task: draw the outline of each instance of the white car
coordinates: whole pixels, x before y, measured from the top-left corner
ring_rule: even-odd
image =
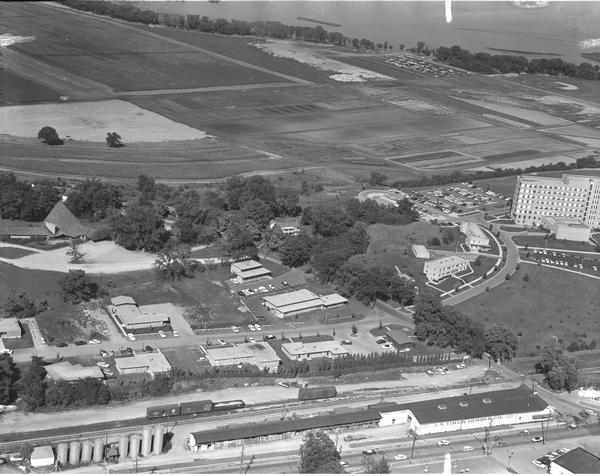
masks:
[[[89,341],[89,345],[90,344],[94,345],[102,343],[97,339],[93,339]],[[130,333],[128,336],[131,335]]]
[[[177,331],[173,331],[173,334],[172,332],[173,337],[179,337],[179,333]]]
[[[257,331],[261,331],[262,329],[260,325],[258,324],[254,324],[255,330]]]
[[[40,338],[40,342],[42,345],[46,345],[46,341],[44,337],[42,337]]]
[[[239,333],[240,331],[240,329],[236,326],[231,326],[231,330],[235,333]]]
[[[129,333],[128,332],[127,336],[130,341],[136,341],[136,338],[133,334]]]
[[[449,446],[450,444],[451,443],[447,440],[439,440],[437,444],[439,445],[437,446]]]
[[[249,331],[253,332],[256,331],[256,327],[252,324],[249,324],[248,327]]]
[[[399,455],[395,455],[394,458],[396,460],[406,460],[407,458],[407,456],[403,454],[397,454]]]
[[[474,450],[474,448],[472,446],[466,445],[461,448],[461,451],[465,452],[469,452]]]
[[[251,336],[248,340],[248,342],[252,344],[256,343],[256,339],[252,337]]]
[[[105,369],[110,367],[110,364],[109,364],[105,362],[97,362],[97,364],[96,365],[100,367]]]
[[[218,339],[217,341],[221,346],[225,346],[226,344],[226,342],[222,339]]]
[[[167,337],[164,331],[160,330],[159,332],[158,330],[158,333],[161,338],[165,338]]]
[[[543,437],[539,436],[532,437],[531,441],[535,443],[542,442],[544,441]]]
[[[394,349],[393,345],[389,343],[386,343],[382,345],[382,349],[387,350],[392,350]]]

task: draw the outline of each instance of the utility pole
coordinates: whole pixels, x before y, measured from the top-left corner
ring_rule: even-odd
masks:
[[[417,439],[417,435],[413,433],[413,439],[412,446],[411,450],[410,461],[412,461],[414,453],[416,441]]]
[[[240,474],[244,473],[243,472],[243,468],[244,450],[244,445],[242,444],[241,452],[240,465]]]

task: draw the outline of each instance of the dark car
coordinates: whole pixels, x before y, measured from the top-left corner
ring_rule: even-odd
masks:
[[[125,352],[129,354],[133,354],[134,352],[132,348],[129,347],[125,349]]]
[[[509,445],[510,444],[506,441],[504,440],[500,440],[495,443],[497,447],[505,447]]]
[[[57,346],[58,347],[67,347],[68,345],[67,343],[61,342],[62,343],[58,343]]]
[[[75,345],[79,346],[86,345],[87,343],[87,342],[83,340],[79,340],[75,342]]]
[[[246,295],[241,291],[238,291],[237,294],[242,297]]]
[[[152,352],[153,350],[153,349],[150,345],[146,345],[144,349],[147,352]]]
[[[272,335],[267,335],[262,338],[266,341],[267,340],[272,340],[276,339],[276,336]]]
[[[341,344],[346,345],[352,345],[352,341],[348,340],[343,340],[342,339]]]
[[[375,455],[377,453],[376,450],[372,449],[367,449],[362,451],[362,454],[367,455]]]

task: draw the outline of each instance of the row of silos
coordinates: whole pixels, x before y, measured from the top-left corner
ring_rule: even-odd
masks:
[[[164,443],[165,426],[161,424],[154,427],[148,426],[143,428],[142,435],[136,434],[128,435],[124,434],[120,436],[118,445],[119,453],[119,458],[122,460],[127,457],[134,459],[140,455],[146,458],[152,454],[161,455]],[[63,442],[58,444],[56,448],[57,460],[62,465],[68,464],[75,466],[82,464],[96,463],[103,462],[105,455],[105,441],[102,437],[94,440],[74,441],[69,443]]]

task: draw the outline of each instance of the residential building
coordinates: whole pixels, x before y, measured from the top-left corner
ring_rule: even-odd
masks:
[[[252,260],[245,260],[238,262],[232,263],[230,269],[231,273],[236,275],[236,280],[240,283],[246,283],[264,280],[273,278],[271,271],[264,267],[259,262]]]
[[[578,447],[560,456],[550,463],[550,474],[559,475],[584,474],[600,474],[600,456],[594,454],[581,447]]]
[[[300,226],[298,220],[295,218],[276,218],[270,222],[269,227],[272,230],[276,228],[280,230],[284,235],[290,235],[295,236],[300,233]]]
[[[54,206],[44,221],[44,224],[54,237],[63,236],[74,238],[83,238],[88,234],[89,228],[82,225],[81,223],[66,206],[62,200]]]
[[[479,429],[500,426],[505,426],[546,421],[552,417],[551,408],[541,397],[535,395],[525,384],[515,388],[451,397],[399,404],[392,402],[385,402],[369,406],[369,408],[376,409],[381,413],[380,426],[408,424],[413,432],[418,435],[438,434],[448,432]]]
[[[439,281],[444,278],[448,277],[467,270],[469,266],[469,261],[466,259],[456,255],[450,255],[425,262],[423,272],[429,281]]]
[[[133,298],[128,296],[117,296],[111,299],[111,305],[108,309],[110,314],[125,334],[143,331],[155,332],[162,329],[170,327],[170,316],[163,313],[154,313],[142,312]]]
[[[264,306],[278,317],[283,318],[302,313],[322,309],[327,309],[340,306],[348,303],[347,299],[336,293],[328,295],[320,296],[306,289],[302,289],[291,292],[268,296],[263,297],[263,302]]]
[[[430,252],[427,250],[426,246],[418,244],[413,244],[412,243],[411,248],[416,258],[427,259],[429,259],[431,256]]]
[[[4,339],[8,339],[21,338],[22,334],[22,330],[18,321],[16,318],[0,318],[0,337]]]
[[[292,360],[309,360],[322,357],[334,358],[342,356],[349,355],[348,351],[336,341],[332,340],[324,341],[306,343],[298,342],[286,343],[281,346],[283,353]]]
[[[567,218],[561,217],[543,216],[541,225],[550,230],[550,233],[554,234],[557,239],[562,239],[572,241],[589,241],[590,233],[590,227],[585,224],[578,218]]]
[[[563,174],[561,178],[527,175],[519,176],[516,183],[511,214],[515,223],[531,226],[541,225],[543,217],[548,216],[579,219],[586,225],[592,228],[600,227],[600,177],[568,174]]]
[[[152,352],[136,354],[132,356],[126,357],[115,358],[115,364],[117,371],[121,374],[128,374],[147,373],[153,377],[156,375],[170,372],[172,368],[169,362],[163,354],[158,349],[156,352]]]
[[[474,223],[462,222],[460,229],[461,233],[466,235],[465,243],[469,250],[469,251],[474,252],[487,251],[490,247],[490,240],[488,235],[480,227],[480,226]]]
[[[224,347],[203,349],[209,362],[214,366],[222,366],[244,364],[256,365],[261,370],[267,368],[269,372],[276,372],[279,366],[280,360],[273,348],[265,342],[258,342],[254,343],[234,344],[233,345]]]
[[[69,381],[71,382],[87,378],[104,379],[104,374],[98,366],[84,366],[80,364],[73,364],[67,361],[64,361],[44,366],[47,373],[46,378],[56,381]]]

